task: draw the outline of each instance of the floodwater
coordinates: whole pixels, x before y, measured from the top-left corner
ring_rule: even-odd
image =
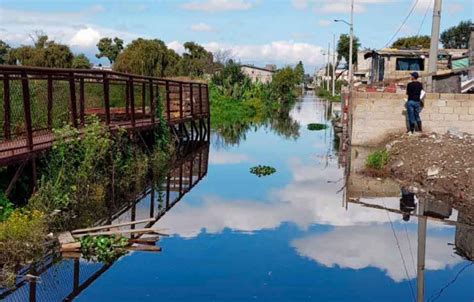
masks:
[[[60,261],[36,287],[37,301],[60,301],[67,296],[81,302],[130,301],[416,301],[417,289],[424,283],[424,301],[474,301],[474,267],[471,261],[457,254],[473,255],[473,227],[459,222],[464,214],[443,206],[425,207],[427,229],[420,228],[413,211],[408,221],[403,220],[400,212],[400,192],[390,184],[371,182],[344,176],[346,160],[339,156],[332,127],[318,131],[308,131],[308,123],[328,123],[329,104],[308,95],[299,101],[279,128],[273,123],[247,128],[237,139],[221,137],[215,132],[211,137],[211,142],[192,154],[190,179],[175,182],[176,177],[187,175],[186,162],[169,177],[167,187],[170,203],[164,215],[155,223],[155,227],[167,229],[170,237],[161,238],[157,243],[162,249],[160,253],[132,252],[109,266],[70,260]],[[158,205],[151,206],[150,195],[146,195],[126,216],[141,219],[157,211]],[[276,174],[259,178],[248,171],[258,164],[276,167]],[[419,258],[418,245],[426,239],[426,253]],[[187,187],[185,194],[172,194],[179,185]],[[417,265],[424,260],[425,268],[417,279]],[[74,266],[78,267],[78,281],[73,281]],[[291,134],[282,129],[282,125],[292,125]],[[5,301],[18,301],[9,296]],[[453,221],[447,225],[443,220]]]

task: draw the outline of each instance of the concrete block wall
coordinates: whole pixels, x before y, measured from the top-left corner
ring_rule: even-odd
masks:
[[[355,145],[374,145],[379,143],[385,139],[388,135],[407,132],[407,126],[405,102],[406,95],[399,93],[354,92],[352,106],[353,119],[352,142]],[[473,134],[474,136],[474,95],[462,94],[446,94],[428,93],[425,100],[425,106],[420,115],[423,122],[424,132],[446,133],[450,129]]]

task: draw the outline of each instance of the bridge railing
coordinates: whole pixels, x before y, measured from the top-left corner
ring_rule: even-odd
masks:
[[[156,113],[159,101],[166,120],[171,124],[209,116],[208,84],[190,81],[184,81],[127,74],[104,70],[62,69],[0,65],[0,121],[2,128],[0,135],[0,154],[30,151],[41,148],[46,144],[51,144],[51,130],[67,124],[80,128],[87,122],[87,116],[96,115],[106,124],[112,126],[121,126],[128,129],[153,127],[158,121]]]

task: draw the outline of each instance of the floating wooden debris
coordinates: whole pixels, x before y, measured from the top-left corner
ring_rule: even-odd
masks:
[[[120,227],[125,226],[133,225],[143,223],[152,222],[156,220],[154,218],[150,218],[148,219],[139,220],[128,222],[120,223],[116,224],[106,225],[95,227],[80,229],[73,230],[71,233],[74,234],[103,230]]]

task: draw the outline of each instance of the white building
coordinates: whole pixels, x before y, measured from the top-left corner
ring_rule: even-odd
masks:
[[[244,74],[250,78],[252,82],[269,83],[272,81],[272,77],[275,71],[273,67],[269,66],[265,68],[258,67],[250,65],[241,65],[241,70]]]

